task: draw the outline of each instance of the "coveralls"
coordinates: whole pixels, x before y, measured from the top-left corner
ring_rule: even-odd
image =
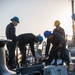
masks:
[[[49,50],[51,42],[53,46],[52,47],[49,55],[49,59],[48,59],[46,64],[49,65],[50,65],[52,61],[55,57],[58,50],[60,49],[62,53],[64,57],[65,63],[66,61],[68,65],[70,61],[66,51],[66,49],[65,44],[66,46],[65,41],[59,33],[55,32],[51,35],[53,35],[53,38],[51,39],[47,38],[47,42],[46,51],[46,55],[48,55]],[[61,46],[63,47],[59,47],[59,44],[63,45]],[[59,49],[57,48],[58,46],[59,48]]]
[[[57,27],[53,30],[53,33],[56,32],[60,33],[62,37],[65,39],[65,32],[63,28],[59,26],[58,28]],[[55,63],[54,64],[56,64],[57,61],[58,55],[56,54],[56,57],[55,57]],[[62,58],[62,60],[64,60],[63,55],[62,55],[62,52],[60,51],[61,52],[61,58]],[[62,62],[62,64],[64,63]],[[65,46],[67,46],[65,45]],[[66,43],[65,43],[66,44]],[[68,53],[68,52],[67,52]]]
[[[63,38],[65,39],[65,32],[63,28],[61,27],[60,26],[58,30],[56,27],[53,31],[53,33],[56,32],[60,33]]]
[[[15,32],[16,32],[15,29],[14,25],[11,23],[8,25],[7,24],[6,31],[6,38],[12,41],[8,43],[7,44],[7,48],[9,51],[9,60],[8,64],[12,67],[13,65],[12,64],[14,63],[15,51],[15,50],[17,39]]]
[[[37,42],[35,38],[37,37],[35,35],[31,33],[26,33],[28,34],[22,34],[18,36],[18,42],[19,40],[18,46],[21,52],[22,56],[22,64],[26,64],[26,45],[29,44],[31,49],[32,54],[35,58],[35,56],[34,43],[35,42]]]

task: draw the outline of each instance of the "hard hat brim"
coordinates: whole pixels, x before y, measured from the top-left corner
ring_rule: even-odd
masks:
[[[12,19],[10,20],[13,21],[13,20],[19,23],[21,23],[19,21]]]

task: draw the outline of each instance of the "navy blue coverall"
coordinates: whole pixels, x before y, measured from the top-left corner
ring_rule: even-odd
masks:
[[[56,27],[53,31],[53,33],[56,32],[60,33],[63,38],[65,39],[65,32],[63,28],[61,27],[60,26],[58,30]]]
[[[36,36],[35,35],[31,33],[26,33],[28,34],[22,34],[18,36],[18,42],[19,40],[18,46],[22,54],[22,64],[26,64],[26,45],[29,44],[31,49],[32,54],[35,58],[35,56],[34,43],[34,42],[38,42],[36,40]]]
[[[60,33],[61,36],[66,40],[65,38],[65,32],[63,28],[59,26],[59,27],[57,27],[53,30],[53,33],[56,32]],[[64,60],[63,55],[62,55],[62,52],[60,51],[61,52],[61,58],[62,58],[62,60]],[[57,53],[55,58],[55,65],[57,60]],[[63,61],[62,64],[63,64]],[[65,45],[65,46],[67,46]],[[66,43],[65,43],[66,44]],[[68,52],[67,52],[68,53]]]
[[[13,41],[10,41],[12,42],[7,43],[7,48],[9,51],[9,65],[12,66],[12,65],[14,61],[13,62],[15,55],[15,50],[17,39],[16,35],[15,34],[15,28],[13,24],[11,22],[8,26],[7,24],[6,31],[6,38]]]
[[[50,43],[52,43],[53,46],[52,47],[49,55],[49,59],[47,60],[47,65],[50,65],[53,59],[54,59],[58,50],[60,49],[64,57],[65,62],[67,62],[68,65],[70,61],[69,61],[69,58],[66,51],[66,46],[65,46],[66,44],[65,44],[65,40],[63,39],[62,36],[58,33],[56,32],[51,35],[53,35],[53,38],[52,39],[47,38],[47,46],[46,47],[45,55],[48,56],[49,48],[50,48]],[[57,47],[59,46],[60,43],[62,45],[62,47],[59,47],[59,49]],[[57,48],[57,49],[56,49]]]

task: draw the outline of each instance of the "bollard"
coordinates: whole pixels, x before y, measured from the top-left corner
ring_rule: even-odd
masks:
[[[4,45],[8,42],[10,41],[4,40],[0,40],[0,75],[15,75],[16,73],[12,71],[9,70],[6,65],[6,61],[5,54]]]

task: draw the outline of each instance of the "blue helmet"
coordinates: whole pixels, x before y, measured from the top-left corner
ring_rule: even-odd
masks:
[[[36,37],[38,37],[38,41],[41,42],[43,41],[43,37],[39,35]]]
[[[73,20],[75,20],[75,14],[73,14],[72,17]]]
[[[19,18],[15,16],[15,17],[12,18],[11,21],[14,20],[18,22],[19,24]]]
[[[44,33],[45,38],[49,37],[51,35],[51,31],[46,30]]]

